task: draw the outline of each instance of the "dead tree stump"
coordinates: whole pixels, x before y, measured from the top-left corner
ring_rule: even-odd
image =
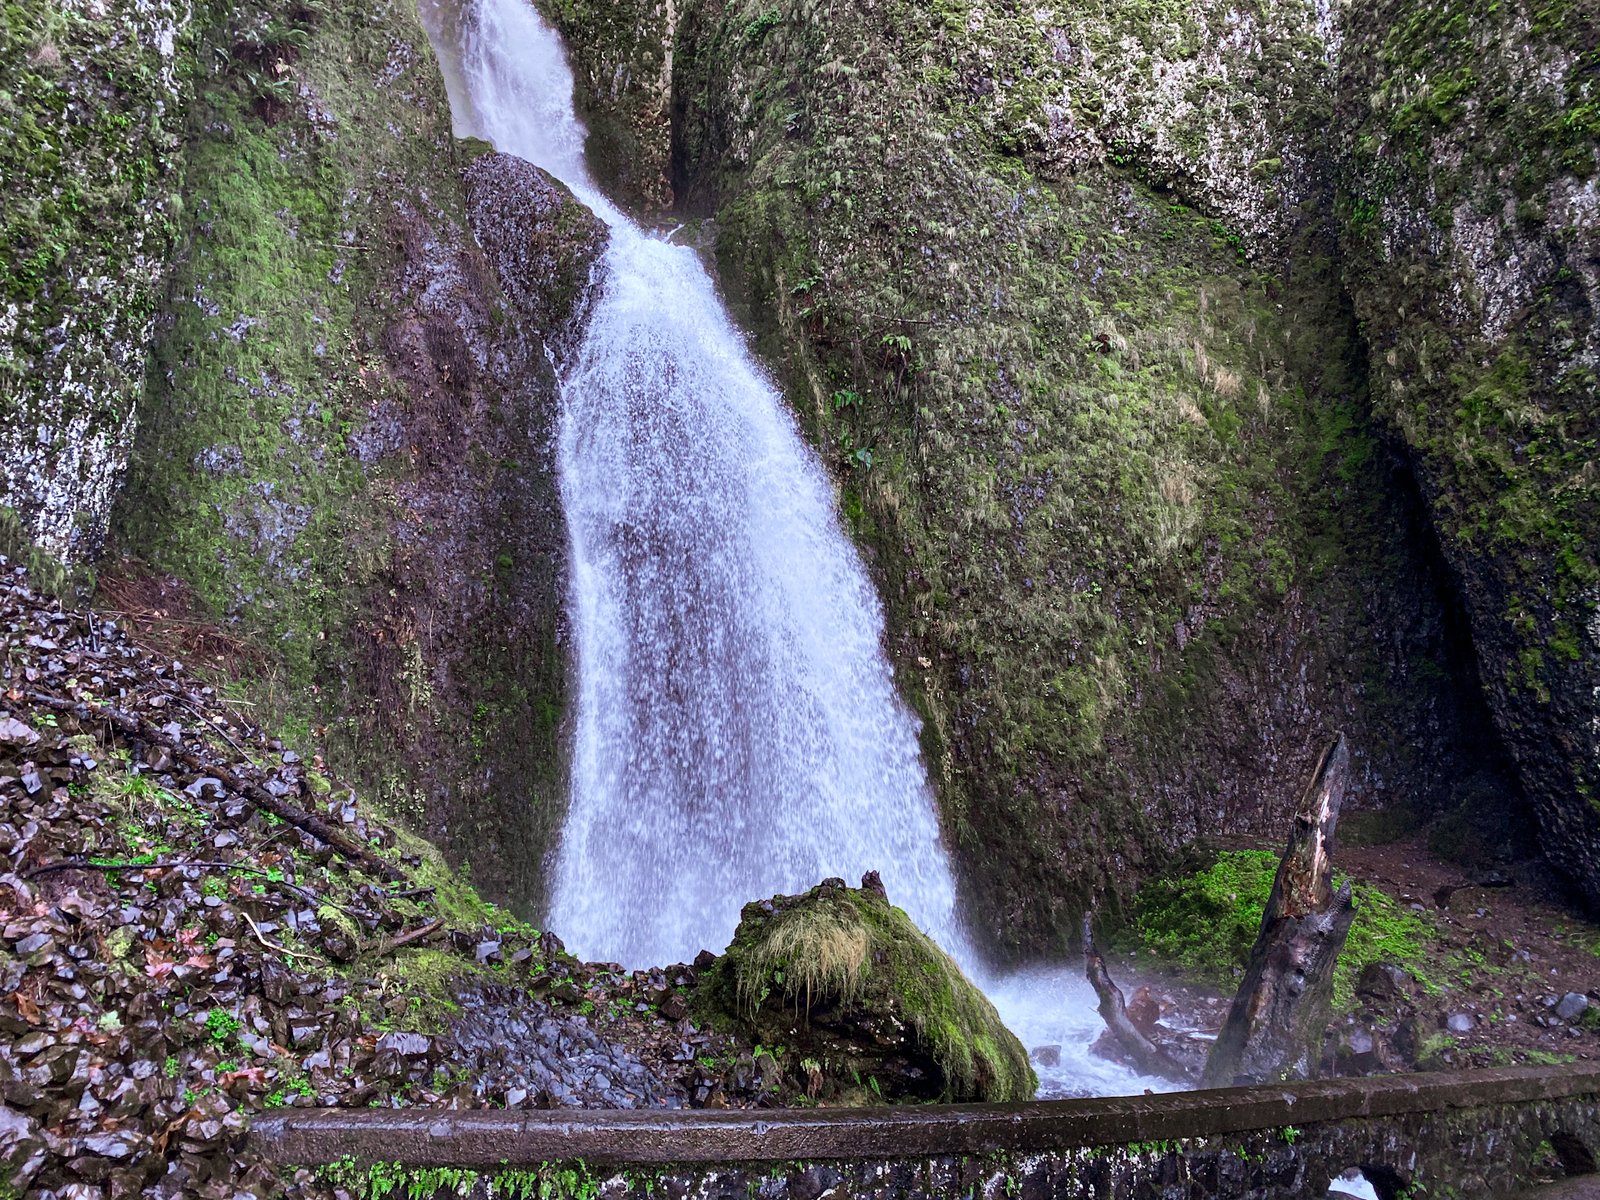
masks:
[[[1330,1018],[1333,971],[1355,914],[1348,881],[1335,893],[1332,886],[1334,835],[1349,774],[1349,755],[1344,736],[1337,733],[1322,755],[1298,811],[1243,978],[1206,1066],[1200,1086],[1219,1087],[1309,1078],[1316,1072]]]

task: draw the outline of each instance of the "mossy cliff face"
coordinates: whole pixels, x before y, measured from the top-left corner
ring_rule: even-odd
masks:
[[[155,0],[7,0],[0,21],[0,227],[6,258],[0,282],[0,505],[15,509],[23,530],[40,548],[62,560],[81,561],[98,549],[131,444],[154,308],[175,205],[170,189],[178,143],[186,57],[184,25],[189,5]]]
[[[1346,141],[1339,216],[1346,251],[1345,274],[1371,348],[1374,406],[1399,430],[1411,450],[1442,548],[1466,605],[1484,690],[1541,824],[1543,848],[1597,907],[1600,902],[1600,377],[1600,8],[1590,0],[1440,7],[1387,1],[1350,26],[1338,99]]]
[[[542,853],[559,822],[563,795],[558,735],[565,691],[558,623],[564,544],[549,454],[556,391],[542,343],[559,337],[581,298],[575,289],[536,308],[507,295],[496,272],[516,256],[487,259],[474,238],[462,171],[484,146],[453,142],[442,83],[412,4],[399,0],[367,6],[218,6],[197,19],[179,243],[154,344],[154,367],[130,477],[116,516],[117,546],[185,579],[264,663],[250,699],[297,741],[321,744],[343,768],[414,820],[497,895],[534,908]],[[593,218],[535,172],[541,212],[548,243],[539,261],[584,278],[598,241]],[[476,189],[490,194],[511,165],[499,158],[472,164]]]
[[[1341,290],[1330,212],[1331,165],[1307,150],[1331,118],[1334,32],[1311,5],[1255,16],[1208,4],[1065,13],[991,3],[918,5],[891,0],[831,9],[799,1],[688,7],[675,34],[674,180],[681,203],[715,217],[715,253],[724,283],[841,483],[842,512],[868,551],[888,608],[901,687],[924,719],[924,746],[978,920],[1003,950],[1059,947],[1077,905],[1120,886],[1175,843],[1222,832],[1280,834],[1323,728],[1342,724],[1359,750],[1356,791],[1362,806],[1449,806],[1467,713],[1415,512],[1367,405],[1365,353]]]
[[[670,139],[670,100],[674,68],[673,39],[684,0],[555,0],[538,6],[568,38],[578,111],[588,130],[587,153],[595,180],[619,203],[646,217],[670,209],[674,197],[669,174]]]

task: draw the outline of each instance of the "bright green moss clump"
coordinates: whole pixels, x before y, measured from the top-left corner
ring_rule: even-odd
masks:
[[[1224,851],[1206,868],[1193,873],[1155,878],[1142,885],[1135,898],[1128,936],[1145,953],[1219,984],[1232,984],[1234,967],[1244,967],[1255,938],[1278,865],[1278,856],[1266,851]],[[1335,1005],[1343,1009],[1351,1006],[1355,979],[1367,964],[1379,961],[1393,962],[1407,969],[1431,992],[1445,965],[1435,947],[1437,930],[1430,914],[1412,911],[1372,884],[1357,882],[1353,888],[1357,914],[1334,976]]]
[[[963,975],[958,965],[878,891],[848,889],[835,879],[801,895],[746,905],[733,944],[714,970],[701,997],[702,1008],[716,1020],[739,1025],[763,1047],[774,1047],[779,1066],[855,1086],[861,1100],[928,1099],[1007,1101],[1031,1098],[1037,1083],[1025,1051],[984,995]]]

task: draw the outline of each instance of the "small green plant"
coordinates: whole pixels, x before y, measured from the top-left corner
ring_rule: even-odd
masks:
[[[774,8],[764,12],[746,25],[744,33],[744,38],[747,45],[753,45],[764,39],[770,31],[780,24],[781,18],[778,10]]]
[[[311,1098],[315,1096],[315,1089],[309,1081],[303,1078],[297,1078],[286,1082],[265,1097],[263,1102],[266,1108],[284,1107],[296,1096]]]
[[[1458,1043],[1455,1037],[1442,1033],[1435,1033],[1424,1039],[1419,1048],[1417,1056],[1419,1064],[1428,1065],[1437,1062],[1448,1052],[1456,1048]]]
[[[213,1007],[207,1013],[204,1024],[207,1035],[212,1041],[220,1045],[232,1038],[242,1029],[242,1022],[220,1007]]]

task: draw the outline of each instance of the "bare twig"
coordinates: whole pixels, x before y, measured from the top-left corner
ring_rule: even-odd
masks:
[[[171,699],[176,701],[203,721],[216,732],[243,758],[249,758],[248,754],[227,732],[223,727],[218,724],[196,706],[177,693],[165,693]]]
[[[263,935],[258,925],[248,913],[240,910],[258,941],[267,949],[293,957],[317,962],[318,956],[304,952],[299,952],[278,944],[268,941]]]
[[[432,886],[426,886],[412,888],[396,892],[385,893],[386,898],[390,900],[398,900],[414,898],[435,893],[437,889]]]

